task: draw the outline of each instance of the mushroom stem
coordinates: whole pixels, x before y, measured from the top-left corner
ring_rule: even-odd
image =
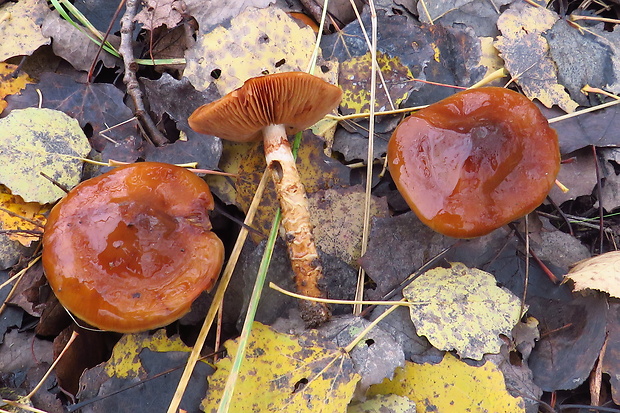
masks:
[[[327,297],[318,285],[323,276],[322,266],[313,238],[307,198],[305,189],[300,179],[291,150],[284,125],[269,125],[263,129],[265,155],[268,169],[270,170],[282,211],[282,222],[286,233],[285,237],[294,274],[297,290],[301,294],[318,298]],[[302,301],[300,305],[302,317],[308,326],[314,327],[323,323],[329,319],[331,314],[327,304],[318,302]]]

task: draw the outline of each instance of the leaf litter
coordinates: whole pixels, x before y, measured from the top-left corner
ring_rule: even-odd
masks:
[[[291,19],[284,11],[259,0],[207,6],[188,0],[184,10],[177,1],[152,3],[136,18],[147,35],[137,38],[147,55],[163,45],[149,45],[147,39],[164,39],[151,32],[197,22],[196,44],[186,52],[187,67],[167,66],[163,75],[140,68],[151,115],[171,143],[158,149],[143,142],[122,88],[108,69],[97,70],[95,83],[84,82],[84,73],[92,64],[94,46],[81,35],[73,35],[43,2],[31,0],[0,5],[1,30],[13,29],[0,50],[14,64],[21,63],[14,56],[36,56],[40,50],[52,51],[70,63],[57,73],[45,71],[35,76],[38,83],[9,89],[4,120],[23,109],[44,106],[77,119],[95,158],[134,161],[139,159],[193,163],[238,174],[232,177],[207,178],[224,207],[238,216],[246,213],[264,167],[261,146],[221,144],[217,138],[194,136],[185,120],[197,104],[211,101],[252,75],[283,70],[306,70],[316,34]],[[339,359],[341,377],[330,393],[339,410],[370,409],[358,401],[350,404],[355,388],[366,388],[364,371],[375,370],[371,383],[392,375],[404,358],[449,390],[457,378],[442,373],[445,365],[474,379],[464,385],[473,391],[460,398],[449,393],[424,397],[424,387],[397,371],[393,380],[402,390],[373,395],[368,400],[400,408],[429,408],[448,401],[462,408],[484,392],[490,411],[524,411],[526,403],[505,393],[515,389],[532,399],[547,398],[559,389],[574,389],[588,378],[603,347],[606,330],[610,335],[601,370],[608,373],[612,400],[618,403],[617,360],[613,339],[617,327],[615,298],[591,290],[614,291],[610,265],[582,270],[579,286],[587,295],[574,294],[568,284],[554,285],[531,256],[525,305],[531,318],[525,323],[490,321],[477,324],[493,327],[469,343],[449,337],[442,345],[436,339],[441,331],[463,336],[474,317],[507,314],[511,311],[465,309],[463,322],[454,328],[454,319],[444,322],[446,327],[431,333],[412,323],[408,308],[400,308],[387,317],[348,355],[327,339],[308,333],[286,338],[257,326],[260,337],[252,342],[253,362],[268,358],[261,370],[282,367],[282,376],[312,370],[315,355],[326,351]],[[580,93],[585,83],[617,93],[617,33],[602,24],[560,18],[555,11],[518,3],[463,2],[425,1],[414,11],[398,3],[381,4],[377,17],[379,67],[385,69],[386,86],[380,84],[376,109],[432,103],[454,92],[435,83],[468,87],[503,64],[523,93],[551,108],[549,118],[577,109],[606,101],[604,95]],[[424,264],[445,253],[445,259],[489,272],[462,286],[431,293],[431,301],[439,304],[487,278],[487,288],[512,294],[511,309],[521,308],[526,263],[513,231],[525,231],[523,226],[500,230],[476,240],[457,241],[436,234],[421,225],[390,186],[389,178],[376,178],[372,227],[367,252],[360,258],[360,216],[362,197],[359,172],[342,164],[365,160],[368,120],[361,119],[337,129],[334,145],[306,131],[299,158],[303,178],[317,206],[314,223],[326,266],[332,267],[331,298],[352,299],[357,267],[362,266],[369,276],[364,297],[381,299]],[[136,356],[144,369],[130,378],[107,374],[103,366],[115,364],[114,357],[103,365],[68,364],[58,372],[58,384],[76,391],[68,371],[87,368],[78,402],[90,401],[85,411],[128,411],[131,401],[153,401],[153,406],[166,406],[180,374],[177,369],[158,379],[147,379],[161,370],[164,357],[172,368],[184,363],[188,349],[178,338],[165,338],[161,330],[154,337],[177,344],[154,350],[145,334],[119,360],[136,366]],[[316,72],[350,91],[339,112],[355,114],[369,109],[369,55],[361,24],[356,20],[324,38]],[[568,273],[568,266],[594,252],[598,232],[573,222],[576,237],[559,231],[548,217],[529,216],[530,247],[559,278]],[[32,267],[0,318],[0,334],[26,335],[22,308],[40,322],[36,329],[58,339],[68,331],[48,315],[53,305],[38,268]],[[619,145],[614,136],[617,106],[554,123],[559,135],[562,153],[568,155],[590,145],[611,147]],[[564,166],[560,179],[572,189],[567,195],[551,195],[568,212],[596,218],[598,196],[593,159],[587,149],[577,153],[575,163]],[[229,329],[224,338],[235,336],[264,245],[257,233],[247,247],[245,262],[237,271],[237,286],[223,313]],[[619,207],[615,193],[617,161],[612,152],[601,152],[603,184],[601,201],[606,214]],[[294,325],[295,300],[274,293],[266,294],[261,319],[273,324],[278,318]],[[284,382],[292,392],[260,394],[250,402],[273,398],[282,406],[324,388],[317,380],[307,382],[291,379]],[[268,346],[273,341],[301,342],[305,358],[296,370],[289,358],[281,362],[268,360],[282,354]],[[258,233],[268,233],[275,208],[275,197],[267,195],[259,210]],[[290,276],[282,246],[272,264],[276,282],[286,287]],[[400,117],[377,117],[377,139],[387,140]],[[187,388],[187,409],[194,410],[202,398],[215,395],[203,387]],[[88,20],[104,31],[114,10],[108,7],[103,18],[79,3]],[[345,326],[342,347],[364,327],[345,317],[331,327]],[[39,406],[57,406],[63,396],[43,391]],[[16,264],[26,250],[19,248],[1,260],[6,269]],[[467,364],[432,346],[456,349],[461,356],[483,360]],[[492,373],[494,387],[476,374],[494,364],[504,373]],[[191,345],[195,327],[191,323],[179,328],[184,340]],[[202,362],[194,374],[203,382],[213,372]],[[120,62],[105,54],[99,57],[107,68],[118,67]],[[440,279],[418,278],[426,289],[436,287]],[[429,313],[439,319],[453,310],[445,306]],[[372,27],[368,7],[361,12],[364,28]],[[474,293],[453,303],[475,303],[481,300]],[[612,230],[619,228],[614,216],[605,217],[605,225]],[[89,345],[79,344],[72,359],[77,360]],[[350,314],[350,306],[338,304],[338,314]],[[109,389],[120,389],[121,393],[99,400]],[[376,144],[375,159],[383,156],[384,146]],[[16,244],[2,235],[2,249]],[[139,397],[128,386],[137,383],[143,394]],[[6,228],[29,229],[25,224],[16,223]],[[0,182],[13,191],[16,186],[2,178]],[[89,166],[82,177],[99,173]],[[167,382],[166,390],[148,383]],[[12,354],[2,344],[0,357]],[[30,390],[34,383],[14,383]],[[12,10],[28,4],[29,12]],[[314,401],[330,399],[323,392]],[[448,280],[467,281],[453,274]],[[224,366],[233,351],[219,362]],[[541,210],[554,213],[547,204]],[[612,250],[614,240],[604,242]],[[370,368],[377,362],[383,369]]]

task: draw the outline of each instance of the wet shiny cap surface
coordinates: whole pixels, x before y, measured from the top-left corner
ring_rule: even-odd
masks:
[[[63,306],[85,322],[100,329],[121,332],[143,331],[168,324],[188,312],[195,298],[215,283],[223,263],[224,249],[218,237],[212,232],[208,212],[213,209],[214,201],[208,186],[202,179],[183,168],[163,163],[145,162],[120,167],[78,185],[51,210],[43,237],[43,266],[50,285]]]
[[[398,189],[410,207],[425,224],[444,235],[460,238],[469,238],[484,235],[530,212],[542,203],[554,183],[561,163],[557,135],[535,104],[519,93],[495,86],[463,91],[421,110],[407,118],[397,127],[388,145],[389,169]]]

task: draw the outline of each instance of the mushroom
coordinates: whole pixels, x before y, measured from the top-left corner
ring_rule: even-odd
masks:
[[[100,329],[126,333],[148,330],[169,324],[189,311],[192,302],[204,291],[212,287],[218,277],[224,258],[223,244],[212,231],[208,211],[213,209],[214,201],[208,186],[203,180],[184,168],[162,163],[145,162],[120,167],[97,177],[83,182],[70,191],[50,212],[43,236],[43,265],[49,284],[62,305],[81,320]]]
[[[394,132],[388,144],[389,169],[399,191],[420,220],[439,233],[458,238],[469,238],[484,235],[530,212],[542,203],[554,183],[561,162],[557,135],[535,104],[521,94],[504,88],[487,87],[460,92],[417,112],[403,121]]]
[[[248,142],[263,139],[267,167],[275,184],[281,208],[289,255],[295,276],[297,289],[302,294],[313,297],[326,297],[319,285],[322,275],[322,268],[313,238],[305,189],[300,180],[290,148],[287,136],[310,127],[339,104],[343,92],[339,88],[305,72],[287,72],[249,79],[242,86],[217,101],[200,107],[189,117],[189,125],[197,132],[236,142]],[[305,301],[300,304],[302,317],[309,326],[316,326],[330,318],[330,312],[327,304]]]

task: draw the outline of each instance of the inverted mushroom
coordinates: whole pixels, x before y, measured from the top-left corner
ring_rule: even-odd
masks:
[[[213,286],[222,266],[224,255],[223,244],[212,231],[208,213],[214,206],[214,201],[208,186],[202,179],[183,168],[163,163],[145,162],[120,167],[100,176],[83,182],[70,191],[51,211],[44,231],[42,261],[49,284],[63,306],[85,322],[101,329],[126,333],[147,330],[166,325],[179,318],[189,311],[192,302],[204,291]]]
[[[305,189],[300,180],[290,148],[287,136],[310,127],[339,104],[342,94],[341,90],[317,77],[301,72],[289,72],[248,79],[242,87],[230,93],[219,100],[198,108],[189,118],[189,125],[197,132],[236,142],[248,142],[263,139],[267,166],[271,173],[280,203],[290,259],[296,279],[297,290],[301,293],[313,297],[326,297],[319,287],[319,282],[322,277],[322,268],[313,238]],[[301,303],[302,317],[310,327],[319,325],[331,316],[326,304],[305,301]]]
[[[521,94],[504,88],[488,87],[460,92],[415,113],[403,121],[394,132],[388,145],[389,169],[398,189],[410,207],[425,224],[440,233],[457,238],[469,238],[484,235],[530,212],[542,203],[553,185],[560,166],[560,156],[557,135],[535,104]]]

